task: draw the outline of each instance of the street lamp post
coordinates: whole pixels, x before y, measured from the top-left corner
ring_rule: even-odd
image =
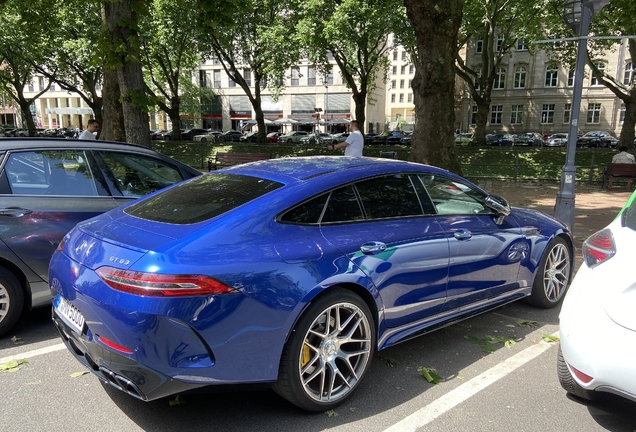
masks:
[[[328,110],[328,85],[329,84],[325,83],[326,94],[325,95],[325,109],[324,113],[325,125],[325,132],[330,134],[331,126],[328,122],[328,114],[327,116]]]
[[[574,221],[575,197],[574,189],[576,173],[575,158],[580,111],[582,88],[587,52],[587,38],[591,19],[596,13],[611,0],[567,0],[563,9],[563,18],[568,25],[579,37],[578,41],[576,63],[573,87],[573,97],[571,106],[566,158],[566,163],[563,167],[559,191],[557,195],[554,216],[563,222],[573,231]]]

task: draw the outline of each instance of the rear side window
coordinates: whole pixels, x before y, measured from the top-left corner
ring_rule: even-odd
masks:
[[[85,154],[82,150],[48,150],[44,151],[28,151],[11,153],[7,162],[5,169],[12,193],[16,195],[54,195],[77,196],[96,196],[97,192],[94,178]]]
[[[138,202],[125,209],[126,214],[153,221],[177,224],[192,224],[211,219],[283,186],[281,183],[256,177],[228,174],[210,174],[201,176],[144,200]]]
[[[409,216],[418,216],[423,214],[419,199],[408,175],[399,174],[378,178],[370,179],[356,183],[356,188],[359,194],[367,219],[376,219],[391,218]]]

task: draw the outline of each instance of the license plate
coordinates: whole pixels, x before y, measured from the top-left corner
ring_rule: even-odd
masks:
[[[55,310],[58,316],[67,324],[75,330],[80,334],[82,334],[85,321],[84,317],[79,310],[65,299],[59,295],[58,295],[56,299],[55,306]]]

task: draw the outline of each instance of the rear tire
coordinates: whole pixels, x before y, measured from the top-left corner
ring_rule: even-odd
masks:
[[[19,282],[15,276],[5,268],[0,267],[0,337],[7,333],[15,324],[19,318],[22,312],[24,303],[24,298],[23,291]]]
[[[273,389],[281,396],[303,409],[315,412],[323,412],[338,406],[351,396],[363,378],[371,363],[374,352],[376,334],[374,321],[368,306],[360,297],[345,289],[336,287],[314,300],[300,318],[291,333],[282,353],[279,369],[279,378]]]
[[[598,396],[596,392],[582,388],[575,380],[572,376],[568,366],[564,359],[561,348],[560,346],[558,350],[557,365],[558,378],[562,388],[572,395],[591,401],[598,399]]]
[[[547,247],[539,264],[535,278],[531,294],[528,298],[528,302],[535,306],[545,308],[552,308],[558,305],[564,297],[570,282],[572,271],[572,254],[571,250],[562,238],[556,237]]]

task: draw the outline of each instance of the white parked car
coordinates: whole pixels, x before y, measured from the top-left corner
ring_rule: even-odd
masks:
[[[636,193],[634,193],[617,218],[605,228],[588,238],[583,245],[584,261],[566,294],[560,315],[560,349],[558,357],[558,375],[562,387],[573,395],[592,400],[601,392],[613,393],[636,402],[636,279],[631,269],[636,255]]]
[[[307,137],[309,134],[308,132],[300,131],[295,131],[279,137],[278,140],[279,143],[299,143],[300,141],[303,137]]]

